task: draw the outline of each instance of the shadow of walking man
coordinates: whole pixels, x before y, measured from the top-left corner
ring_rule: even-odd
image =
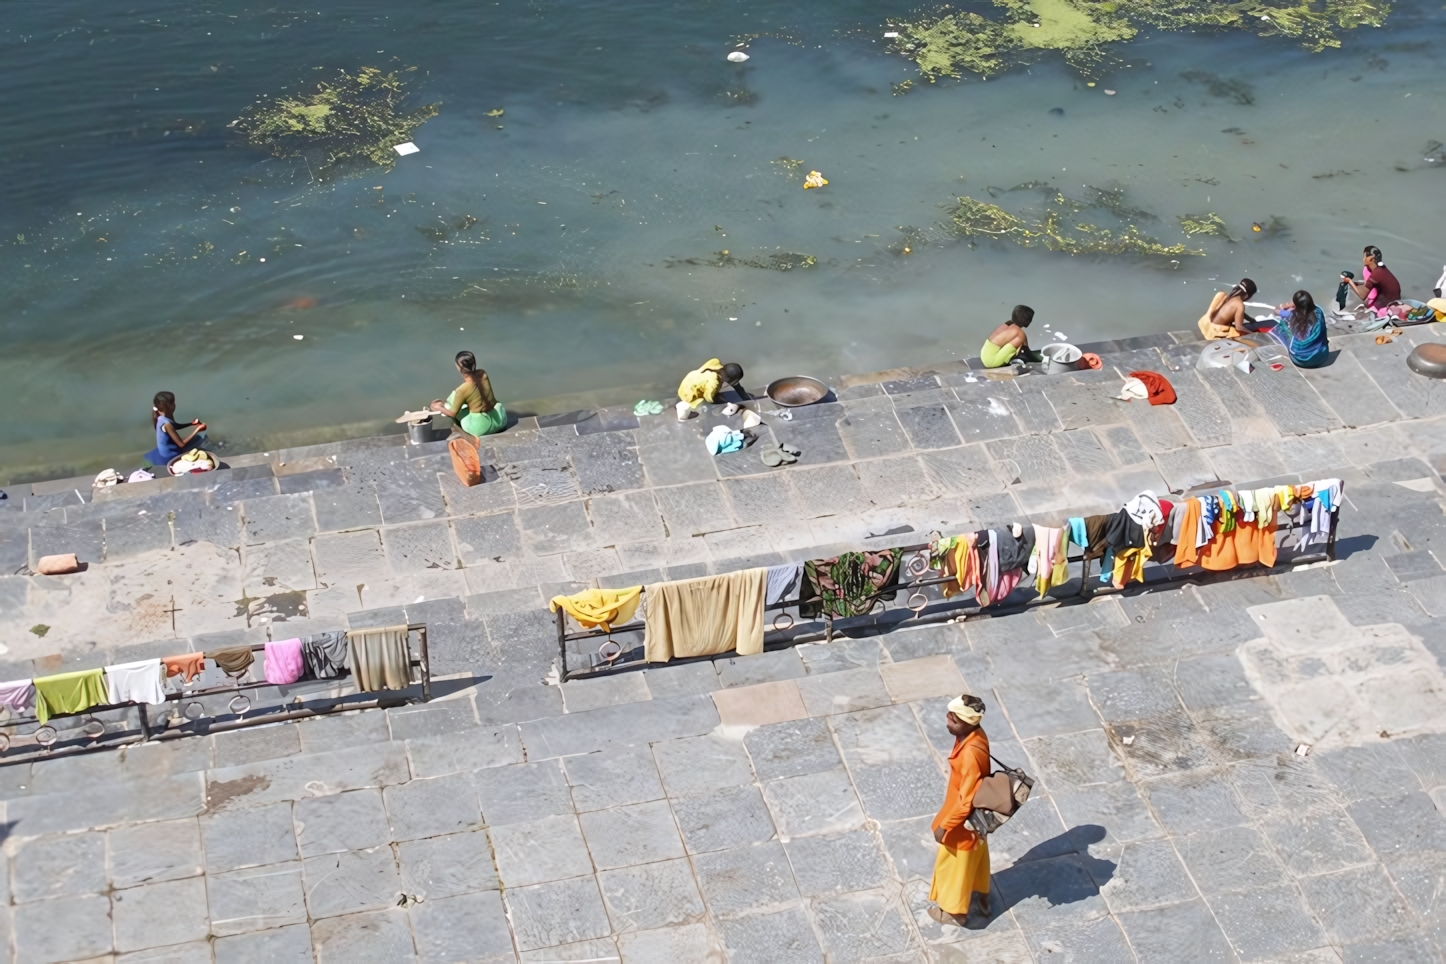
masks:
[[[1106,829],[1097,825],[1081,825],[1037,845],[1018,858],[1011,866],[992,875],[992,886],[995,892],[994,917],[1010,909],[1029,915],[1046,912],[1051,908],[1097,899],[1101,887],[1112,878],[1117,866],[1114,862],[1089,855],[1089,845],[1102,841],[1106,835]],[[967,927],[975,929],[987,926],[988,919],[975,920],[972,914]]]

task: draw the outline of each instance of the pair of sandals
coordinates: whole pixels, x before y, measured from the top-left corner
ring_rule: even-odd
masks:
[[[784,442],[776,446],[769,446],[761,451],[761,460],[768,467],[778,467],[782,465],[795,463],[801,455],[801,450]]]

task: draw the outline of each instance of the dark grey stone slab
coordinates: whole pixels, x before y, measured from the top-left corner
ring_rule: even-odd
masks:
[[[853,892],[883,887],[890,876],[885,855],[874,836],[865,830],[855,830],[839,834],[799,838],[788,841],[785,845],[801,893],[806,897]]]
[[[603,433],[579,438],[571,444],[572,465],[583,495],[588,495],[642,488],[646,483],[643,467],[630,433]]]
[[[1293,885],[1243,893],[1223,894],[1212,898],[1208,901],[1222,929],[1242,960],[1270,959],[1326,946],[1330,939],[1311,917],[1297,889]]]
[[[116,892],[112,896],[112,917],[115,933],[115,945],[118,951],[140,951],[147,948],[183,945],[192,942],[204,942],[210,933],[205,882],[201,877],[153,883]]]
[[[933,449],[948,448],[960,445],[961,440],[953,425],[948,412],[942,404],[904,408],[897,411],[897,418],[914,449]]]
[[[858,962],[888,959],[888,955],[905,955],[920,950],[897,905],[879,892],[852,894],[810,901],[810,910],[831,961]]]
[[[579,820],[594,867],[603,871],[682,858],[686,853],[667,800],[655,801],[587,812],[580,815]]]
[[[798,459],[798,465],[814,465],[848,461],[850,457],[834,419],[824,418],[800,418],[796,416],[792,422],[776,421],[771,425],[773,434],[780,443],[796,446],[802,453]]]
[[[9,889],[17,903],[21,903],[60,897],[76,897],[104,892],[108,885],[106,866],[106,835],[100,832],[58,837],[44,837],[20,843],[10,861],[12,882]]]
[[[1379,347],[1373,346],[1354,347],[1351,354],[1377,385],[1389,392],[1389,400],[1407,418],[1425,418],[1446,413],[1446,390],[1438,380],[1419,377],[1408,377],[1404,362],[1405,355],[1404,346],[1399,344]]]
[[[664,486],[715,480],[717,476],[713,460],[703,443],[703,435],[697,424],[699,418],[683,423],[665,412],[664,416],[644,420],[637,431],[638,451],[649,483],[653,486]]]
[[[171,525],[165,514],[140,513],[131,511],[124,514],[109,514],[105,520],[105,541],[106,561],[112,561],[122,559],[148,552],[166,549],[172,545]]]
[[[756,786],[727,788],[698,795],[672,799],[671,805],[688,852],[694,854],[726,850],[772,840],[776,834],[774,824],[760,791]]]
[[[753,846],[698,855],[694,860],[695,874],[705,901],[713,915],[727,915],[780,903],[798,898],[799,894],[782,844],[772,842]]]
[[[342,531],[382,525],[382,517],[374,483],[370,481],[354,481],[342,486],[330,487],[313,493],[314,509],[319,531]]]
[[[957,449],[921,453],[919,457],[934,485],[945,494],[969,496],[1002,491],[1005,480],[1001,480],[991,463],[991,456],[982,445],[972,445]]]
[[[472,776],[460,773],[428,779],[419,779],[385,788],[383,794],[393,840],[402,841],[462,833],[479,829],[483,823]]]
[[[208,899],[213,933],[219,937],[297,924],[305,925],[307,914],[304,898],[301,861],[297,860],[288,863],[268,865],[219,874],[210,874],[207,879]]]
[[[610,926],[596,878],[590,875],[531,886],[510,889],[506,895],[517,945],[523,952],[602,937],[610,933]]]
[[[405,911],[392,909],[382,911],[352,914],[314,922],[312,926],[313,948],[317,964],[393,964],[403,964],[414,960],[414,942]]]
[[[382,530],[382,538],[389,564],[394,573],[420,572],[431,569],[453,569],[459,567],[458,550],[453,546],[451,526],[444,519],[431,522],[405,526],[389,527]]]
[[[515,512],[502,514],[455,519],[454,526],[458,555],[464,566],[476,566],[491,561],[500,563],[516,558],[522,554],[522,535]]]
[[[855,411],[850,407],[849,411],[837,421],[837,428],[848,452],[855,459],[869,459],[893,455],[907,450],[911,445],[892,409],[876,411]]]
[[[400,875],[391,849],[383,845],[369,850],[353,850],[303,858],[303,868],[308,912],[313,919],[380,910],[396,906],[402,892]]]
[[[1336,941],[1348,943],[1374,938],[1389,938],[1412,930],[1410,911],[1378,863],[1338,872],[1300,879],[1299,885],[1304,894],[1307,906]]]
[[[796,907],[778,911],[752,914],[720,922],[724,945],[732,960],[745,960],[759,964],[810,964],[824,961],[823,954],[808,918],[802,909]]]
[[[1224,829],[1194,833],[1177,838],[1177,848],[1203,894],[1210,899],[1219,894],[1255,892],[1260,889],[1286,885],[1289,881],[1285,866],[1277,858],[1265,835],[1252,827],[1239,826]]]
[[[86,959],[109,953],[113,945],[111,910],[111,900],[104,896],[63,898],[18,906],[14,911],[13,938],[17,959],[39,961],[69,961]]]
[[[220,476],[224,473],[219,471],[198,476],[182,477],[178,480],[178,489],[189,488],[185,483],[190,482],[196,487],[209,490],[211,505],[224,505],[249,499],[257,499],[277,494],[277,484],[275,479],[269,476],[254,478],[242,478],[234,476],[230,471],[224,471],[225,478],[207,478],[207,476]]]
[[[690,697],[683,700],[656,700],[620,705],[522,724],[522,743],[528,751],[528,760],[542,760],[579,753],[589,753],[606,747],[675,739],[707,733],[720,723],[710,697]]]
[[[200,827],[205,853],[205,869],[208,874],[215,875],[248,867],[295,861],[299,855],[292,817],[292,803],[282,802],[262,807],[236,811],[225,811],[201,817]]]
[[[612,495],[597,496],[587,500],[586,505],[599,545],[616,546],[642,542],[662,541],[667,535],[658,506],[650,490]]]
[[[569,502],[561,504],[527,507],[518,510],[518,522],[521,530],[523,547],[535,555],[546,555],[564,552],[576,552],[596,547],[597,542],[583,502]]]
[[[212,945],[216,964],[314,964],[310,929],[304,924],[294,924],[262,932],[217,938]]]
[[[1197,900],[1154,909],[1124,912],[1117,916],[1138,958],[1145,960],[1186,960],[1232,964],[1237,959],[1224,933],[1204,902]]]
[[[494,891],[445,897],[427,901],[410,911],[412,930],[420,961],[431,962],[466,960],[484,964],[511,964],[515,959],[511,936],[501,895]]]
[[[760,779],[768,780],[830,770],[840,766],[841,761],[828,727],[821,719],[812,718],[768,725],[750,730],[745,739],[745,745]]]
[[[805,675],[805,670],[796,650],[790,649],[762,653],[752,656],[715,660],[715,666],[718,670],[719,682],[724,687],[744,686],[759,683],[799,678]]]
[[[1282,434],[1299,435],[1333,430],[1343,427],[1342,420],[1331,410],[1305,377],[1293,366],[1287,365],[1281,372],[1274,372],[1267,366],[1258,366],[1254,372],[1247,374],[1232,370],[1235,379],[1257,403]]]
[[[1070,472],[1070,468],[1052,438],[1047,436],[1023,436],[1018,438],[998,440],[986,443],[986,449],[993,460],[1006,466],[1003,474],[1009,476],[1010,481],[1017,480],[1026,483],[1055,483],[1065,478]]]
[[[317,530],[313,514],[310,492],[286,495],[275,495],[247,500],[241,507],[245,522],[247,543],[252,544],[311,537]]]
[[[475,781],[484,817],[490,827],[522,823],[548,816],[566,815],[573,812],[570,794],[562,769],[556,761],[538,762],[491,768],[478,774]]]
[[[1016,412],[1023,412],[1026,418],[1033,413],[1022,397],[1012,391],[1001,391],[992,384],[955,388],[959,401],[945,403],[959,434],[966,443],[1018,436],[1023,430]],[[1039,399],[1040,406],[1057,427],[1058,423],[1046,400]]]
[[[653,742],[653,753],[659,771],[670,796],[685,796],[733,786],[745,786],[754,782],[754,775],[746,752],[740,743],[712,734]]]
[[[1361,800],[1351,805],[1348,811],[1372,848],[1388,865],[1405,856],[1429,852],[1446,853],[1446,820],[1436,809],[1431,797],[1418,791],[1398,795]]]
[[[277,484],[280,494],[289,494],[341,487],[347,484],[344,473],[339,467],[330,469],[320,469],[277,476]]]
[[[441,492],[436,470],[423,460],[392,463],[377,471],[373,477],[384,523],[388,525],[430,519],[445,515],[447,510]]]
[[[98,563],[104,559],[105,551],[104,520],[98,518],[64,525],[35,526],[30,530],[30,566],[36,565],[39,559],[47,555],[73,553],[83,562]]]

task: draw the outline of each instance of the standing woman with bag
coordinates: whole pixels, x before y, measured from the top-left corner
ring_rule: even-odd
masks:
[[[434,400],[429,409],[449,415],[463,432],[479,437],[503,431],[507,424],[506,409],[496,401],[487,373],[478,367],[473,352],[463,350],[456,355],[455,364],[463,379],[462,384],[449,395],[446,401]]]
[[[939,845],[930,893],[930,916],[939,923],[961,925],[969,913],[973,894],[978,893],[981,913],[990,916],[990,861],[986,836],[969,827],[974,797],[981,781],[989,775],[990,755],[988,738],[980,726],[985,708],[983,701],[976,696],[964,695],[948,703],[946,725],[956,741],[949,758],[950,776],[944,802],[932,823],[934,837]]]

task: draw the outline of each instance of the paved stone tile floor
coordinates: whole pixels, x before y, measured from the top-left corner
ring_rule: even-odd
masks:
[[[1170,370],[1181,402],[1161,409],[1109,402],[1119,374],[995,382],[955,370],[845,386],[833,402],[771,428],[781,438],[808,438],[820,461],[780,471],[697,454],[703,424],[613,415],[523,430],[491,440],[498,478],[470,491],[451,484],[444,458],[382,439],[237,461],[226,477],[95,496],[36,486],[0,516],[8,572],[52,547],[84,548],[93,568],[63,581],[0,576],[0,624],[10,677],[329,628],[425,620],[434,637],[437,700],[0,768],[4,831],[0,945],[18,962],[776,962],[1446,962],[1446,679],[1446,484],[1446,390],[1407,377],[1399,359],[1420,330],[1387,347],[1354,342],[1323,372],[1191,372],[1191,345],[1118,346],[1112,365]],[[925,626],[550,686],[540,682],[557,653],[546,597],[569,586],[638,582],[808,556],[833,546],[918,540],[917,532],[1112,507],[1139,488],[1329,476],[1347,479],[1338,562],[1247,578],[1154,582],[1145,591],[1009,615]],[[982,695],[994,754],[1038,778],[1034,797],[991,841],[996,915],[942,928],[925,914],[934,849],[927,826],[946,785],[945,701],[963,690]]]

